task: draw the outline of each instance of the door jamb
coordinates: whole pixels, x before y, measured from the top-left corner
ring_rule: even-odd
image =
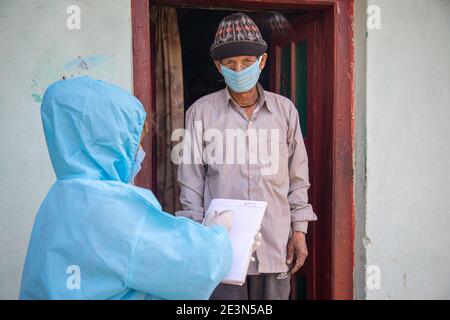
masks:
[[[353,299],[354,237],[354,203],[353,180],[354,124],[354,93],[353,89],[354,79],[354,54],[353,35],[354,13],[354,0],[229,0],[225,1],[199,0],[156,0],[151,4],[164,4],[178,6],[184,6],[188,3],[194,7],[202,6],[207,7],[246,7],[250,6],[264,8],[288,8],[326,10],[326,18],[331,25],[333,31],[330,40],[334,54],[334,66],[329,71],[332,78],[333,92],[332,103],[333,107],[332,132],[332,157],[331,161],[332,179],[332,200],[331,295],[330,299]],[[154,112],[154,106],[152,102],[152,86],[150,50],[150,25],[149,0],[131,0],[132,31],[133,45],[133,77],[134,93],[144,106],[148,115],[147,120],[148,132],[143,139],[143,146],[148,155],[142,166],[142,172],[137,178],[137,184],[147,188],[151,188],[153,179],[150,160],[154,158],[150,147],[155,130],[149,119]]]

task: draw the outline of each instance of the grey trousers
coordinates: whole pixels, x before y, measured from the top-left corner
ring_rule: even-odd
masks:
[[[290,274],[286,277],[282,279],[277,279],[278,274],[262,274],[258,275],[248,275],[245,282],[242,286],[226,284],[219,284],[213,292],[209,300],[288,300],[290,292]]]

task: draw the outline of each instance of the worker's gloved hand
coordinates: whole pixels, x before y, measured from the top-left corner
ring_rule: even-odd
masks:
[[[252,257],[251,255],[250,261],[255,261],[255,257],[254,259],[253,254],[261,245],[262,243],[262,236],[261,232],[258,232],[255,237],[253,245],[251,249]]]
[[[203,221],[203,225],[210,227],[214,225],[221,225],[226,228],[228,232],[230,232],[232,224],[232,212],[229,210],[225,210],[220,212],[219,211],[215,211],[207,215],[206,216]]]

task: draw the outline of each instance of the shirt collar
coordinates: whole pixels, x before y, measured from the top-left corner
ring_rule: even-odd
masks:
[[[265,106],[270,112],[272,111],[271,108],[267,102],[265,95],[265,91],[259,82],[256,85],[259,95],[260,99],[259,104],[260,105],[256,108]],[[225,99],[227,107],[228,108],[233,106],[230,104],[234,103],[237,105],[236,103],[231,96],[229,92],[228,87],[225,87],[224,91],[225,93]]]

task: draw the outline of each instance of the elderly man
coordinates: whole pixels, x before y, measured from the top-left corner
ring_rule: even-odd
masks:
[[[212,294],[211,299],[239,300],[256,299],[288,299],[290,291],[290,274],[295,273],[303,265],[307,255],[307,248],[305,238],[308,222],[317,219],[308,200],[307,191],[309,187],[307,155],[301,132],[298,113],[293,103],[283,96],[264,90],[258,82],[259,76],[267,61],[267,46],[254,22],[244,13],[236,13],[226,17],[220,22],[210,54],[218,70],[226,80],[226,88],[201,98],[190,107],[186,115],[186,130],[197,137],[207,130],[220,131],[226,138],[224,151],[218,142],[216,152],[223,153],[223,158],[230,159],[235,150],[229,131],[240,131],[247,132],[244,142],[237,145],[237,158],[240,150],[245,150],[244,162],[214,161],[205,161],[208,157],[202,156],[202,162],[183,163],[179,166],[178,179],[181,189],[182,210],[177,215],[186,216],[201,222],[212,198],[223,198],[267,201],[267,207],[262,224],[262,244],[256,253],[256,259],[250,263],[245,284],[240,286],[221,283]],[[194,141],[194,147],[200,151],[215,143],[203,137]],[[271,150],[269,167],[265,153]],[[253,143],[255,137],[259,138],[258,143]],[[266,131],[266,135],[258,134]]]

